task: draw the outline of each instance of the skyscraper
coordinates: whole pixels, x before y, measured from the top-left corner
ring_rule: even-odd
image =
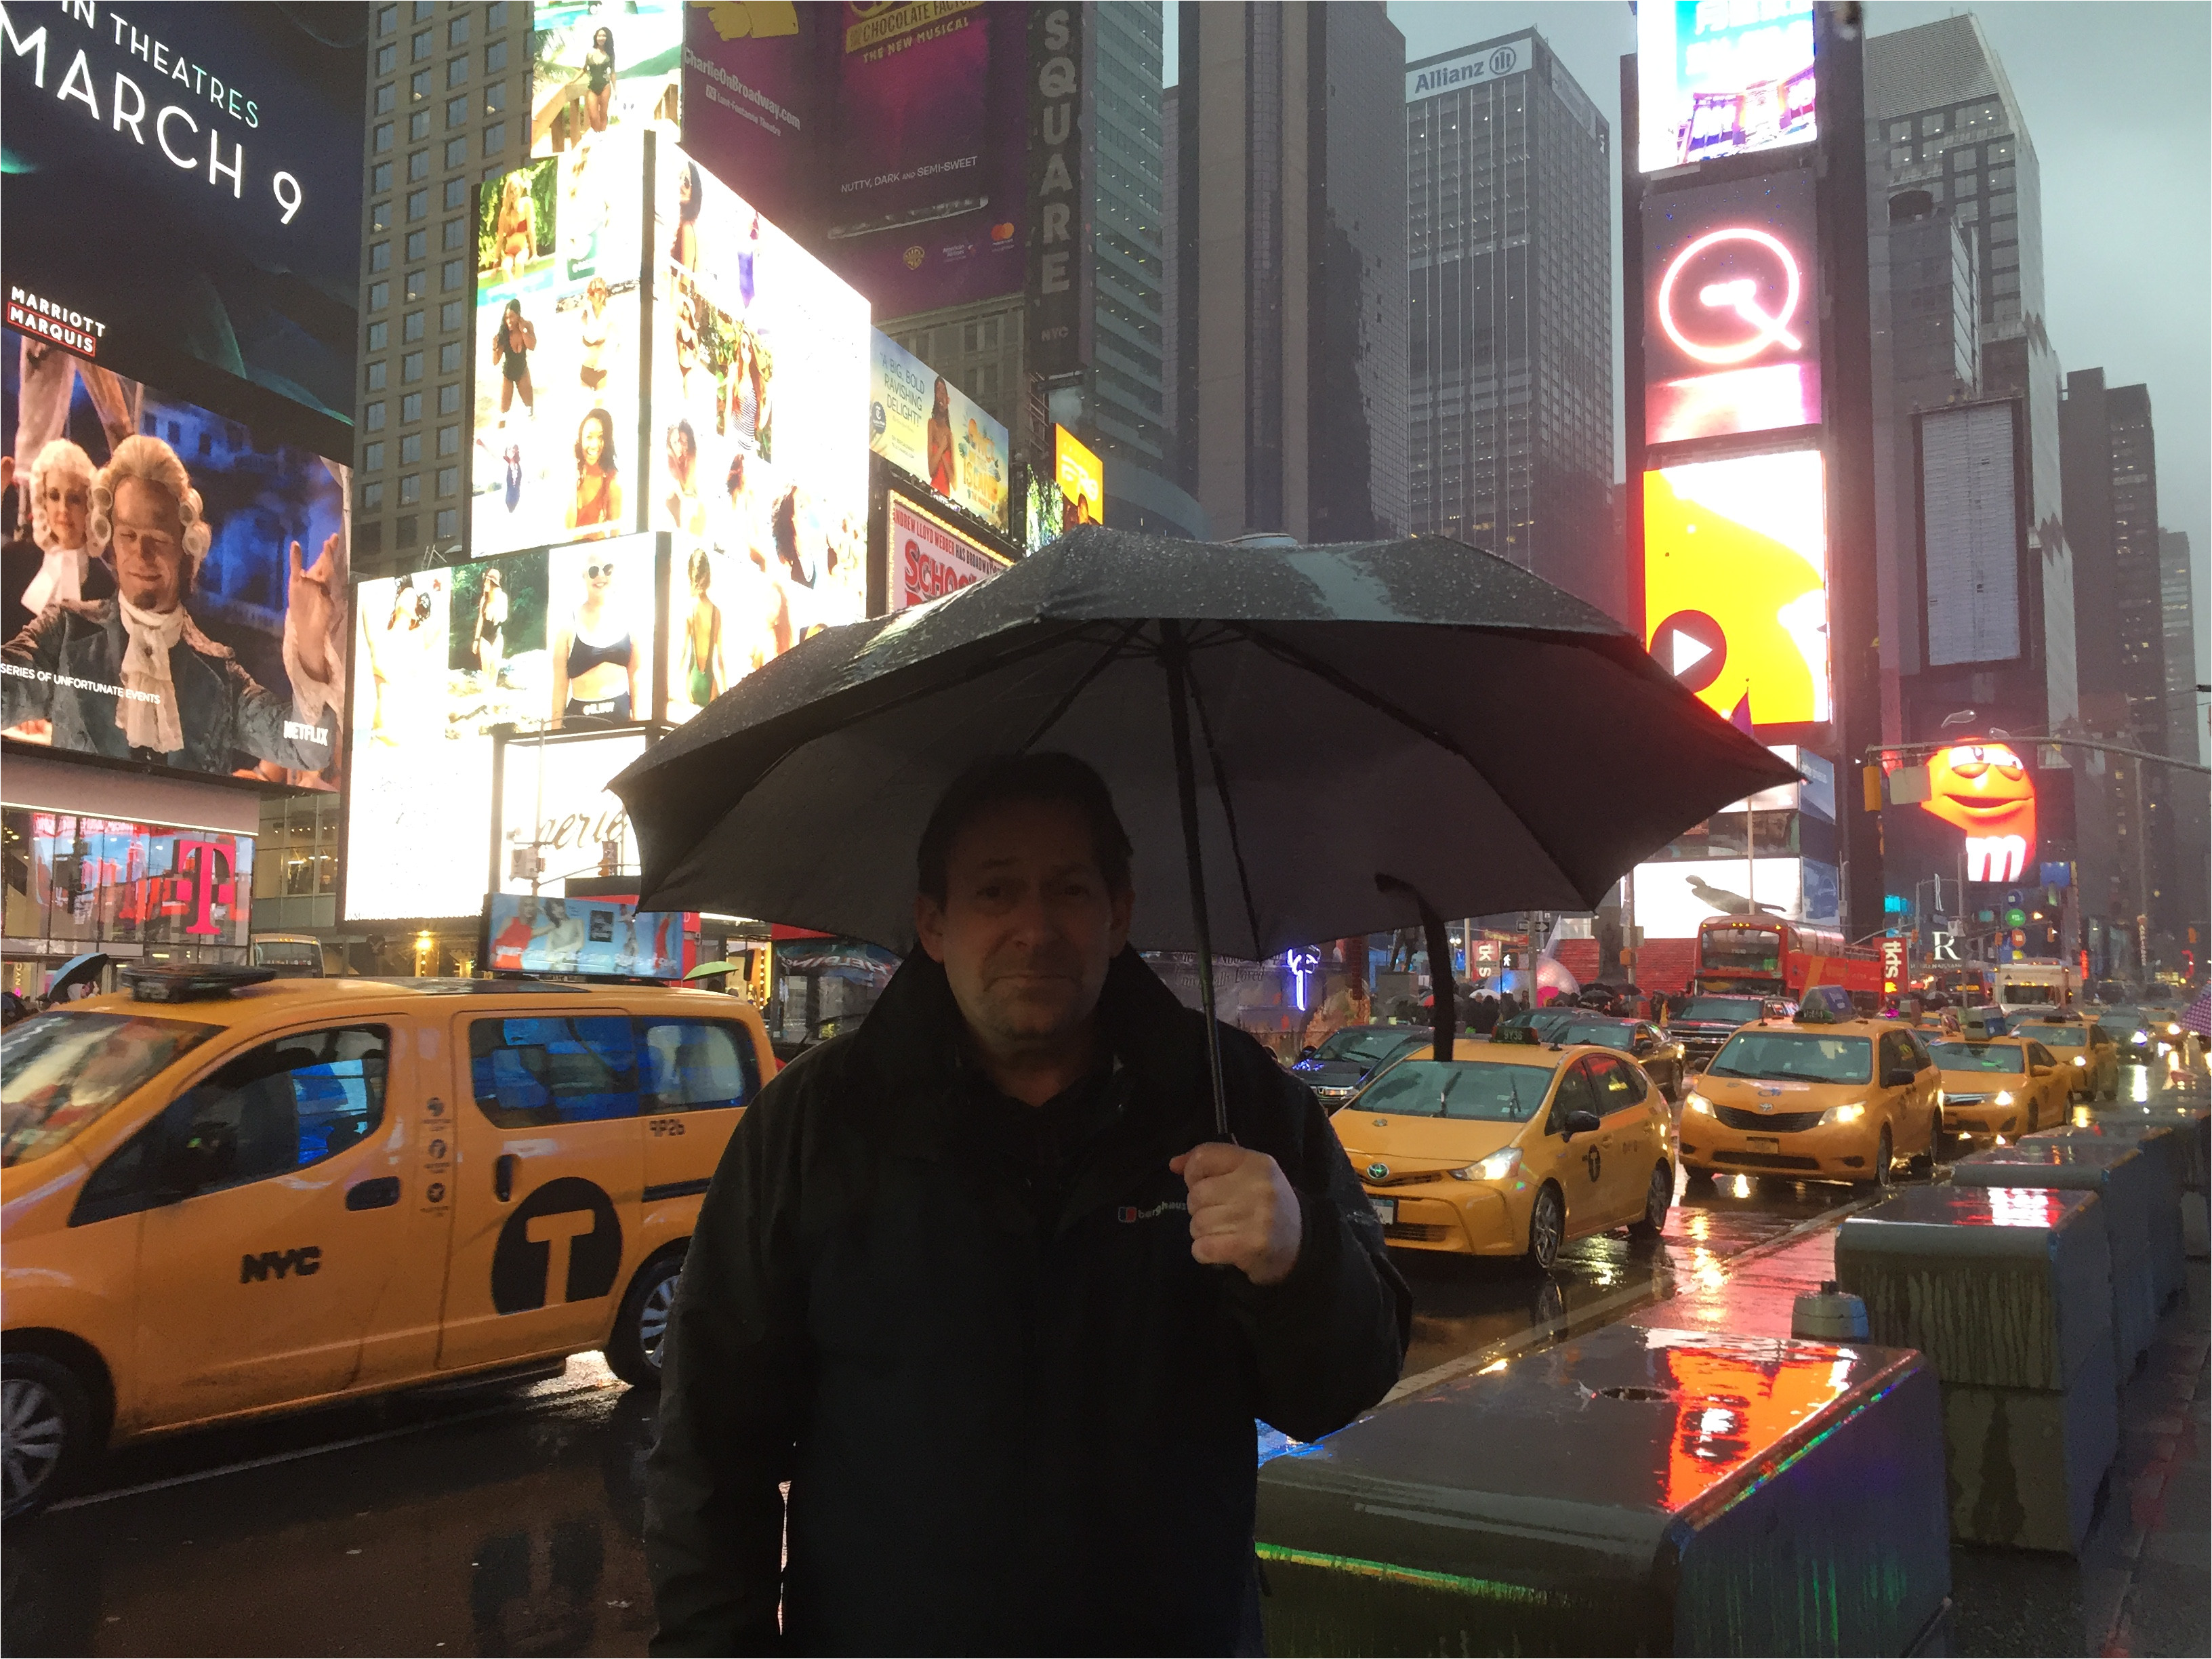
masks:
[[[1309,541],[1358,540],[1401,534],[1409,524],[1403,38],[1378,3],[1319,4],[1291,3],[1182,7],[1177,155],[1178,438],[1182,476],[1218,538],[1276,532]]]
[[[1607,122],[1540,36],[1530,30],[1412,63],[1406,67],[1408,285],[1411,338],[1409,529],[1454,537],[1504,556],[1620,614],[1627,600],[1607,499],[1613,472],[1609,204],[1612,135]]]
[[[2190,543],[2185,532],[2161,530],[2160,539],[2167,719],[2166,751],[2179,759],[2203,764],[2207,760],[2206,725],[2196,686],[2205,678],[2198,653],[2203,635],[2194,588]],[[2168,905],[2184,930],[2197,929],[2197,956],[2201,963],[2212,940],[2212,801],[2202,774],[2175,772],[2171,780],[2172,859]]]
[[[2058,417],[2059,369],[2045,331],[2039,169],[2034,148],[2002,64],[1971,14],[1866,40],[1868,216],[1875,350],[1876,550],[1885,736],[1924,741],[1962,708],[2009,731],[2046,730],[2076,715],[2075,580],[2062,501]],[[2003,583],[2016,602],[2014,626],[1976,630],[1972,642],[1930,643],[1931,620],[1949,584],[1962,600],[1976,588],[1965,549],[1944,539],[1945,507],[1923,491],[1921,444],[1927,411],[1976,402],[1997,406],[1969,438],[1961,422],[1938,421],[1939,441],[1966,447],[2016,475],[2024,520]]]
[[[528,154],[532,7],[520,0],[481,4],[410,0],[374,7],[370,27],[361,302],[362,336],[356,407],[353,543],[356,574],[380,574],[386,560],[418,556],[429,545],[456,557],[465,550],[472,370],[468,345],[476,254],[473,219],[477,184],[514,167]]]

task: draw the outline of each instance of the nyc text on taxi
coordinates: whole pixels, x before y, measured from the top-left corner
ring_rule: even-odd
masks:
[[[1672,1114],[1657,1084],[1627,1054],[1590,1046],[1546,1047],[1534,1030],[1504,1032],[1504,1040],[1455,1043],[1453,1060],[1437,1061],[1431,1047],[1419,1048],[1378,1074],[1331,1120],[1393,1245],[1480,1255],[1522,1257],[1548,1270],[1564,1242],[1626,1224],[1647,1237],[1660,1232],[1673,1196],[1675,1151]]]
[[[652,1384],[677,1274],[708,1180],[738,1116],[775,1065],[758,1016],[747,1004],[708,993],[513,981],[295,979],[240,986],[253,969],[137,976],[131,994],[91,998],[18,1024],[6,1034],[0,1192],[0,1362],[5,1365],[4,1511],[12,1517],[48,1503],[100,1448],[152,1434],[603,1349],[619,1376]]]
[[[1838,1018],[1835,1010],[1808,1003],[1793,1024],[1765,1019],[1737,1030],[1723,1044],[1686,1099],[1680,1129],[1682,1162],[1693,1176],[1753,1173],[1887,1186],[1900,1158],[1932,1165],[1944,1109],[1937,1068],[1920,1034],[1897,1019]]]

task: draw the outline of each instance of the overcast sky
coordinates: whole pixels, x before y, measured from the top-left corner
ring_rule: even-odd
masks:
[[[1868,25],[1875,34],[1916,26],[1966,9],[1976,11],[2019,100],[2041,165],[2048,331],[2063,371],[2102,366],[2110,386],[2148,382],[2156,428],[2161,521],[2191,535],[2200,630],[2212,624],[2212,7],[2190,0],[2004,0],[1976,7],[1869,0]],[[1392,0],[1388,12],[1406,36],[1409,60],[1535,27],[1620,134],[1619,58],[1634,48],[1634,20],[1625,0]],[[1616,460],[1619,471],[1620,213],[1614,176]],[[1176,82],[1175,3],[1168,0],[1166,82]],[[2197,675],[2204,678],[2207,642],[2200,637]]]

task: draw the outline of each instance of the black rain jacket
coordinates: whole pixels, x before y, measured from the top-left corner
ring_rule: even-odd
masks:
[[[1031,1170],[992,1129],[991,1087],[965,1059],[960,1017],[942,968],[915,951],[859,1030],[802,1057],[765,1088],[735,1133],[704,1201],[667,1334],[659,1429],[647,1481],[647,1549],[659,1607],[653,1653],[1258,1653],[1261,1638],[1255,1552],[1255,1417],[1303,1441],[1331,1432],[1381,1399],[1398,1377],[1410,1331],[1411,1298],[1325,1115],[1311,1093],[1249,1037],[1224,1026],[1220,1042],[1234,1136],[1276,1158],[1300,1197],[1303,1241],[1293,1273],[1269,1288],[1192,1259],[1184,1186],[1168,1160],[1213,1136],[1201,1016],[1183,1007],[1132,951],[1112,963],[1098,1014],[1115,1063],[1098,1132],[1085,1142],[1055,1214],[1042,1214]]]

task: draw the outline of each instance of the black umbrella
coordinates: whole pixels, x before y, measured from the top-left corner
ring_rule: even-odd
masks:
[[[1614,620],[1507,562],[1443,538],[1285,550],[1205,544],[1085,526],[1002,574],[929,605],[816,635],[751,676],[630,765],[611,786],[627,805],[642,854],[641,905],[736,912],[902,947],[911,941],[915,846],[945,785],[979,757],[1036,749],[1071,750],[1103,775],[1137,849],[1133,942],[1141,948],[1197,951],[1208,1016],[1212,951],[1258,959],[1294,945],[1425,921],[1438,984],[1450,981],[1438,917],[1595,905],[1626,869],[1720,807],[1798,775],[1683,690]]]

